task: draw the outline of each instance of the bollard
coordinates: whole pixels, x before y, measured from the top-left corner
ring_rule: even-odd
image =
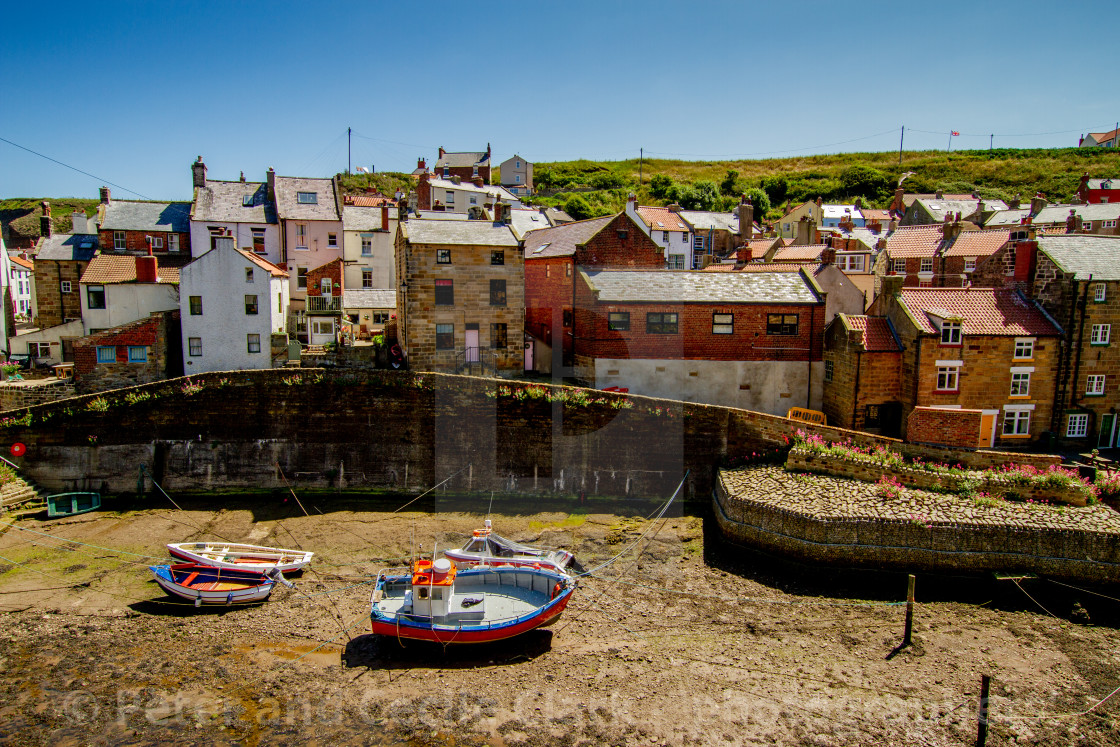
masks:
[[[913,609],[915,596],[915,587],[916,579],[915,575],[910,574],[908,580],[907,602],[905,622],[905,629],[903,646],[910,646],[912,642]]]
[[[990,680],[990,675],[982,675],[980,701],[978,712],[978,729],[976,743],[976,747],[985,747],[988,730],[988,715]]]

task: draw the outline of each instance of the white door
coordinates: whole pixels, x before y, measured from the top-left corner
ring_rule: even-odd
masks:
[[[312,319],[310,326],[309,344],[314,345],[321,345],[335,341],[335,329],[333,319]]]
[[[524,348],[524,371],[532,371],[534,366],[533,359],[535,342],[531,340],[527,339]]]
[[[478,362],[479,358],[479,331],[476,329],[467,329],[465,333],[466,348],[465,355],[466,362]]]

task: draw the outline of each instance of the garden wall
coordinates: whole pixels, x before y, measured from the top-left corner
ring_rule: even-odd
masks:
[[[687,471],[685,497],[706,497],[713,488],[718,463],[764,453],[782,456],[798,429],[863,446],[887,445],[909,456],[982,468],[1013,460],[1042,466],[1060,461],[1057,457],[915,446],[868,434],[805,424],[750,411],[580,389],[441,374],[299,368],[210,373],[166,381],[68,399],[10,412],[0,421],[1,443],[24,442],[27,455],[16,460],[32,479],[48,489],[93,485],[111,492],[134,491],[142,462],[170,491],[283,488],[281,471],[299,487],[424,489],[450,477],[448,490],[651,496],[670,494]]]

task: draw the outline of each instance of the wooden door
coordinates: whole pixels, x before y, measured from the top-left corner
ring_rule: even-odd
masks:
[[[981,447],[990,447],[993,442],[993,433],[997,416],[994,414],[982,414],[978,446]]]

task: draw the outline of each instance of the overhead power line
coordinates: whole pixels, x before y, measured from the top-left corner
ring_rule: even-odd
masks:
[[[110,181],[68,164],[2,137],[0,137],[1,141],[20,149],[86,176],[94,179],[102,183],[125,191],[147,200],[152,198],[146,196],[136,191]]]

